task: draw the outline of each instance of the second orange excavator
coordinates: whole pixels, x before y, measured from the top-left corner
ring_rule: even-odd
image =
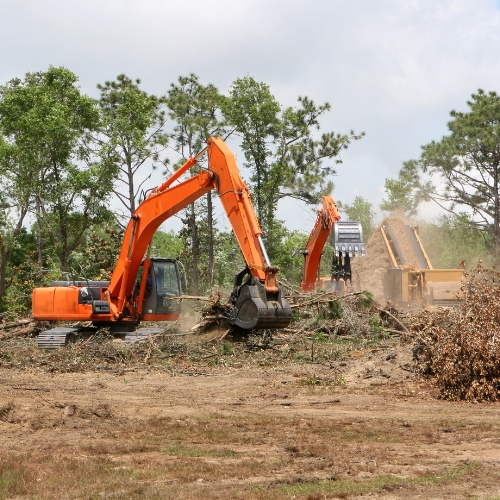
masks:
[[[304,250],[304,265],[301,286],[302,291],[311,291],[317,288],[331,289],[332,291],[345,292],[346,282],[351,280],[350,258],[358,255],[365,256],[362,228],[360,222],[341,222],[337,207],[333,199],[329,196],[322,196],[322,208],[319,210],[315,225]],[[319,273],[321,258],[325,244],[332,233],[334,252],[331,268],[330,278],[321,278]]]
[[[195,157],[191,158],[165,182],[153,190],[135,211],[126,229],[120,253],[110,281],[55,281],[48,287],[33,289],[32,300],[33,319],[45,321],[91,322],[93,329],[109,327],[111,333],[118,336],[138,335],[137,328],[141,321],[171,321],[179,318],[181,287],[176,259],[149,258],[150,241],[158,227],[166,220],[212,189],[216,188],[246,262],[246,268],[237,275],[230,301],[232,306],[226,320],[230,323],[246,330],[286,327],[291,319],[291,309],[277,280],[278,267],[271,265],[261,237],[262,233],[246,186],[240,176],[234,156],[221,138],[210,138],[207,147]],[[38,339],[38,347],[53,348],[65,345],[68,335],[80,332],[85,327],[77,326],[55,328],[41,333]],[[179,183],[174,183],[196,163],[206,151],[208,155],[208,169],[201,169],[199,173]]]

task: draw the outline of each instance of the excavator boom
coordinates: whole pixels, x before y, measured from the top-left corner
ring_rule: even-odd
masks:
[[[276,277],[279,268],[271,265],[261,237],[262,232],[253,207],[248,189],[241,177],[233,154],[221,139],[209,139],[208,151],[210,168],[215,172],[215,184],[221,201],[247,264],[247,268],[236,275],[233,292],[230,298],[233,308],[226,321],[244,329],[270,329],[287,327],[291,319],[291,309],[284,296],[283,288],[278,285]]]

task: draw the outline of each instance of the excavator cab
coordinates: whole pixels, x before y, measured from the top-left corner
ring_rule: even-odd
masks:
[[[144,299],[142,308],[143,314],[143,319],[147,321],[172,321],[179,317],[181,310],[181,304],[180,297],[182,294],[182,289],[180,275],[176,259],[168,258],[150,258],[150,263],[144,294]],[[144,262],[139,269],[137,277],[135,294],[138,294],[143,277],[144,267]]]

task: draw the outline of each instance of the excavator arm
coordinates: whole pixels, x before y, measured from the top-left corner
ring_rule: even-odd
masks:
[[[303,276],[301,284],[302,291],[311,291],[320,286],[321,282],[319,274],[321,258],[324,246],[334,228],[334,253],[331,272],[332,280],[341,280],[350,279],[350,256],[359,254],[364,255],[364,245],[361,224],[357,222],[339,222],[340,215],[333,199],[329,196],[322,196],[322,207],[319,211],[315,224],[305,248],[303,252],[304,258]]]
[[[207,147],[208,159],[208,171],[204,170],[187,180],[176,185],[172,185],[177,178],[194,165],[204,151],[195,158],[191,158],[174,175],[153,191],[145,201],[138,207],[127,228],[118,261],[108,290],[115,319],[120,319],[125,311],[127,299],[132,291],[139,266],[154,233],[164,221],[212,189],[216,188],[246,262],[248,271],[252,278],[251,282],[235,284],[232,296],[234,308],[227,320],[245,329],[285,327],[291,319],[291,310],[276,279],[277,267],[271,266],[261,238],[262,232],[253,207],[248,189],[241,177],[233,154],[221,138],[209,138]]]
[[[319,210],[315,224],[305,248],[303,252],[304,258],[303,278],[301,284],[302,291],[311,291],[315,289],[319,280],[318,273],[323,249],[332,229],[334,223],[340,219],[340,215],[333,199],[329,196],[322,196],[322,209]]]
[[[222,140],[211,138],[208,145],[209,167],[215,176],[215,184],[219,197],[227,215],[248,267],[236,275],[234,287],[230,300],[233,306],[228,318],[228,322],[245,329],[285,328],[291,320],[291,309],[284,296],[284,292],[277,282],[276,274],[280,269],[270,264],[262,239],[262,233],[250,197],[249,191],[240,176],[234,156]]]

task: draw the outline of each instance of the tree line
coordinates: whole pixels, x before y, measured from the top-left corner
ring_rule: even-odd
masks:
[[[317,105],[309,97],[298,97],[296,106],[285,107],[275,98],[268,85],[249,76],[236,79],[225,95],[212,84],[203,85],[195,74],[181,76],[160,96],[149,94],[141,88],[141,82],[122,74],[113,81],[98,84],[99,98],[94,99],[82,92],[76,75],[65,67],[50,67],[47,71],[26,74],[24,78],[15,78],[0,87],[0,306],[10,310],[21,302],[27,304],[31,287],[45,283],[54,277],[76,275],[90,279],[105,278],[113,268],[121,242],[121,233],[144,196],[147,182],[155,168],[167,177],[191,156],[202,150],[209,136],[221,136],[243,151],[254,203],[270,258],[285,270],[299,275],[301,263],[292,258],[294,245],[300,246],[303,236],[291,233],[276,216],[278,201],[289,196],[317,205],[322,195],[331,193],[332,163],[341,162],[340,152],[363,136],[352,131],[344,134],[321,130],[320,119],[331,109],[328,103]],[[235,263],[244,263],[232,236],[219,229],[213,214],[213,194],[209,193],[181,213],[182,227],[180,234],[157,232],[152,248],[165,256],[178,257],[184,265],[190,291],[195,294],[205,292],[215,285],[227,285],[236,269]]]
[[[498,263],[500,255],[500,96],[494,91],[489,92],[479,89],[466,103],[468,109],[464,111],[451,110],[447,126],[449,133],[440,140],[423,145],[420,157],[404,162],[397,178],[385,180],[386,197],[381,204],[381,210],[403,213],[408,216],[415,216],[422,201],[434,201],[444,212],[437,220],[437,224],[443,226],[443,234],[448,234],[451,228],[461,238],[456,238],[455,247],[472,256],[486,256],[491,263]]]
[[[29,312],[31,289],[57,278],[108,279],[120,250],[122,232],[143,197],[152,172],[158,169],[164,177],[171,174],[191,156],[202,150],[210,136],[219,136],[243,152],[245,172],[270,258],[290,281],[300,283],[302,263],[301,252],[308,235],[290,231],[276,215],[279,201],[287,196],[318,207],[322,195],[332,193],[334,164],[341,163],[340,153],[365,134],[323,131],[320,121],[330,109],[328,102],[318,105],[306,96],[298,97],[296,106],[283,106],[271,92],[270,86],[249,76],[235,79],[225,94],[212,84],[202,84],[196,74],[181,76],[160,96],[149,94],[141,88],[141,82],[124,75],[98,85],[99,99],[91,98],[80,90],[77,76],[65,67],[51,67],[45,72],[27,73],[24,78],[14,78],[0,88],[0,311]],[[385,179],[385,196],[379,207],[385,214],[396,213],[415,218],[422,202],[432,200],[445,211],[431,222],[420,222],[422,238],[435,267],[456,267],[460,259],[484,256],[492,263],[497,261],[500,250],[500,95],[479,89],[467,102],[468,112],[450,112],[449,135],[422,147],[421,157],[404,163],[396,179]],[[177,257],[183,266],[188,292],[196,295],[210,291],[215,286],[227,288],[244,261],[232,234],[221,229],[214,217],[213,193],[209,193],[181,212],[182,230],[156,233],[152,243],[152,255]],[[358,195],[352,204],[337,203],[348,220],[362,222],[366,242],[376,229],[374,206]]]

